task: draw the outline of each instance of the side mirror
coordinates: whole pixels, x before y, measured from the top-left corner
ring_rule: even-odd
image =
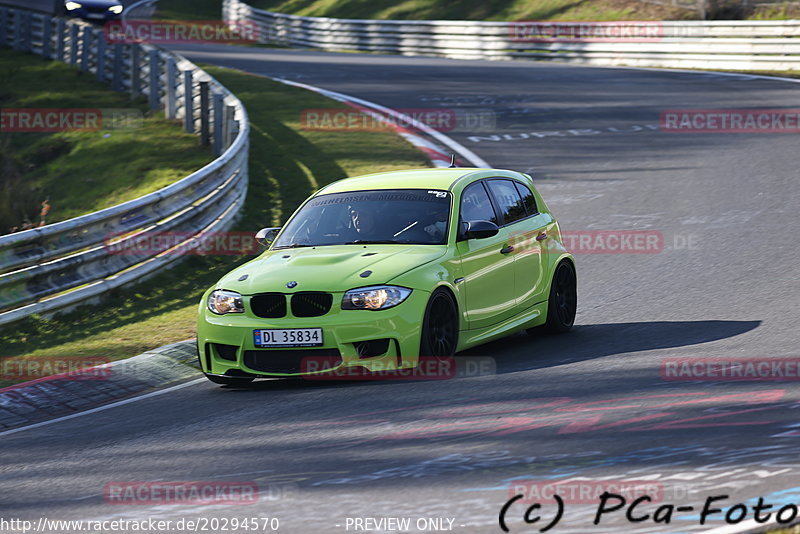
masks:
[[[493,222],[482,220],[472,221],[464,223],[466,227],[464,233],[465,239],[481,239],[491,237],[497,235],[499,231],[499,227]]]
[[[275,227],[271,228],[263,228],[255,234],[255,238],[258,243],[265,246],[269,246],[274,240],[280,230],[280,227]]]

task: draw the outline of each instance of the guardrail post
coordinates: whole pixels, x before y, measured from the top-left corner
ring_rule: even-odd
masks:
[[[56,21],[56,51],[54,59],[58,61],[63,61],[64,57],[65,31],[65,23],[63,19],[59,18]]]
[[[149,104],[150,110],[157,110],[160,106],[160,88],[159,55],[157,49],[151,49],[149,52]]]
[[[131,80],[130,93],[132,99],[137,98],[141,93],[141,70],[140,49],[139,45],[134,43],[129,45],[130,47],[131,62],[130,73]]]
[[[81,33],[82,37],[81,44],[81,71],[87,72],[89,71],[90,57],[90,48],[92,36],[92,32],[90,28],[85,27]]]
[[[23,11],[18,11],[15,17],[15,32],[16,50],[25,52],[25,37],[26,33],[25,24],[25,15]]]
[[[194,108],[193,79],[193,70],[188,70],[183,72],[184,98],[184,130],[188,133],[194,133]]]
[[[165,113],[168,120],[173,120],[176,118],[177,110],[176,79],[177,75],[176,63],[173,57],[168,57],[166,64],[166,82],[165,105]]]
[[[52,19],[48,16],[44,16],[42,20],[42,57],[46,59],[51,59],[52,55]]]
[[[112,86],[115,91],[123,91],[124,87],[122,81],[123,55],[123,46],[120,42],[113,45],[113,69]]]
[[[96,76],[97,80],[101,81],[105,81],[105,70],[106,48],[106,43],[105,38],[101,37],[97,40],[96,53]]]
[[[219,93],[214,93],[212,98],[213,104],[213,153],[218,156],[223,153],[223,125],[224,121],[223,112],[223,95]]]
[[[200,124],[201,144],[204,146],[208,146],[210,142],[209,99],[209,83],[206,81],[200,81]]]
[[[225,148],[229,147],[233,141],[233,127],[235,111],[235,107],[228,104],[225,108],[224,131],[223,140]]]
[[[78,61],[78,54],[79,32],[79,27],[73,23],[70,27],[70,65],[75,66]]]
[[[32,39],[31,35],[32,29],[32,12],[26,11],[23,16],[23,23],[20,28],[22,32],[21,39],[21,50],[25,52],[32,52]]]
[[[12,10],[12,16],[13,22],[11,27],[13,28],[13,48],[18,51],[21,51],[22,43],[22,39],[21,37],[24,32],[24,28],[22,26],[24,23],[22,19],[22,12],[17,10]]]
[[[235,113],[231,116],[230,133],[230,142],[232,145],[233,140],[237,138],[240,130],[240,122],[235,119]]]
[[[8,21],[8,12],[7,8],[0,7],[0,45],[6,45],[8,41],[7,33]]]

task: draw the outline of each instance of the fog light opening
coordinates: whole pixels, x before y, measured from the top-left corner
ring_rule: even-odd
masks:
[[[383,339],[369,340],[354,343],[359,359],[370,358],[381,356],[388,352],[390,339],[388,337]]]
[[[236,357],[237,347],[232,345],[222,344],[218,343],[214,343],[214,348],[217,356],[221,359],[229,361],[236,361]]]

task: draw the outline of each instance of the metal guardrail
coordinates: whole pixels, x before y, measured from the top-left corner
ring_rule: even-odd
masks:
[[[800,21],[688,21],[593,23],[558,23],[533,25],[525,22],[433,21],[359,20],[294,16],[257,9],[239,0],[223,0],[223,15],[226,21],[252,23],[258,25],[260,42],[334,50],[354,50],[411,55],[425,55],[464,59],[534,59],[595,65],[725,69],[730,70],[800,70]],[[603,39],[535,39],[530,37],[529,29],[582,28],[589,31],[604,26],[616,24],[623,30],[633,30],[633,38]]]
[[[29,11],[34,11],[51,15],[60,14],[64,8],[64,0],[0,0],[0,7],[7,7],[17,9],[23,9]]]
[[[217,159],[190,175],[160,190],[122,204],[80,217],[0,237],[0,325],[37,313],[49,312],[71,306],[148,275],[181,257],[178,249],[191,245],[192,239],[228,228],[244,202],[248,178],[249,121],[245,108],[237,98],[209,75],[184,58],[145,44],[107,44],[100,30],[88,24],[21,10],[0,7],[0,46],[12,45],[16,49],[73,65],[133,97],[147,96],[152,110],[163,110],[168,119],[181,120],[186,131],[200,133],[203,142],[212,146]],[[139,255],[108,253],[107,240],[114,236],[115,245],[123,248],[137,239],[164,232],[186,235],[186,239],[170,250]]]

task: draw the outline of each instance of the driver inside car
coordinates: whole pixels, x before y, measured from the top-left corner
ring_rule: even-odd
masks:
[[[375,229],[375,219],[373,213],[368,210],[360,210],[353,208],[350,212],[352,227],[360,238],[362,239],[371,234]]]
[[[427,214],[423,220],[423,224],[427,224],[423,228],[433,241],[439,241],[443,240],[447,225],[447,218],[448,214],[447,210],[436,208],[429,208]]]

